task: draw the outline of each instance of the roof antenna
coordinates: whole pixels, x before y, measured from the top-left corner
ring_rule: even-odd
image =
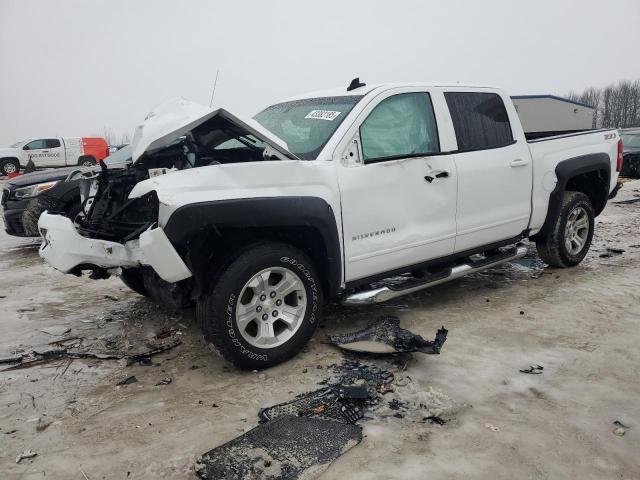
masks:
[[[353,79],[347,88],[347,91],[349,91],[365,86],[367,84],[360,82],[359,77],[357,77]]]
[[[209,107],[211,108],[213,103],[214,96],[217,83],[219,74],[219,68],[216,73],[216,75],[213,87],[211,96],[210,103]]]

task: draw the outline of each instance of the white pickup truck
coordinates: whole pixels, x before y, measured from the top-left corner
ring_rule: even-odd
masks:
[[[381,302],[521,257],[526,249],[518,241],[529,238],[536,242],[541,259],[555,267],[573,267],[585,257],[593,235],[594,221],[615,189],[623,150],[616,130],[600,130],[528,141],[509,96],[498,88],[452,85],[401,84],[368,86],[355,80],[348,87],[299,96],[269,107],[246,121],[222,109],[212,110],[178,98],[153,110],[134,134],[132,164],[124,168],[80,173],[84,215],[72,222],[64,216],[43,213],[38,224],[43,238],[40,255],[55,268],[74,275],[89,270],[93,279],[118,274],[131,289],[174,307],[196,302],[196,314],[205,335],[228,360],[245,369],[267,368],[296,354],[312,336],[327,300],[338,299],[348,306]],[[385,278],[406,273],[407,283],[385,283]]]
[[[43,137],[39,138],[32,138],[18,142],[7,148],[0,148],[0,174],[8,175],[19,172],[21,166],[25,166],[31,161],[35,168],[73,166],[77,165],[88,166],[94,165],[109,155],[109,148],[105,139],[98,137]]]

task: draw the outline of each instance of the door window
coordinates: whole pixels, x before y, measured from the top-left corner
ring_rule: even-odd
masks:
[[[429,93],[418,92],[395,95],[384,100],[377,105],[360,127],[360,137],[365,164],[369,163],[406,157],[423,156],[440,151],[437,126]]]
[[[42,139],[38,139],[40,140],[34,140],[30,142],[25,145],[24,149],[29,150],[43,149],[46,148],[46,140]]]
[[[458,146],[458,150],[476,150],[496,148],[512,144],[514,141],[506,109],[500,96],[493,93],[463,92],[446,92],[445,97],[452,118]]]
[[[61,146],[60,141],[57,139],[47,139],[46,142],[46,148],[57,148]]]

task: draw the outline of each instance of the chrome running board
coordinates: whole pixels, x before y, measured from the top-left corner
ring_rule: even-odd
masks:
[[[342,304],[348,306],[354,306],[374,304],[384,302],[407,294],[412,293],[438,285],[461,277],[465,275],[495,267],[502,264],[522,257],[526,255],[528,249],[523,245],[519,244],[514,247],[497,255],[474,262],[473,261],[451,267],[449,273],[417,284],[413,282],[408,286],[404,288],[400,286],[395,287],[389,286],[384,286],[370,290],[362,291],[345,296],[342,300]]]

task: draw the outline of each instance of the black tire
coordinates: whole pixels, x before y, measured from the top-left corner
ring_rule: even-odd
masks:
[[[594,231],[594,223],[595,213],[588,197],[584,193],[568,191],[564,193],[561,207],[557,218],[547,236],[540,240],[536,241],[536,245],[539,256],[546,263],[551,266],[561,268],[571,267],[579,264],[584,258],[588,252],[592,239]],[[566,237],[566,228],[568,219],[572,212],[578,209],[583,209],[586,213],[588,217],[588,230],[584,244],[578,252],[573,252],[569,251],[565,243]]]
[[[14,173],[19,173],[20,169],[20,162],[16,159],[5,159],[0,162],[0,173],[5,176]]]
[[[144,285],[144,279],[143,275],[141,271],[135,268],[131,268],[127,269],[122,269],[122,272],[120,276],[121,281],[129,288],[135,292],[145,297],[149,297],[149,294],[147,290]]]
[[[94,157],[90,156],[84,156],[79,158],[78,163],[79,166],[85,166],[87,167],[96,165],[96,161]]]
[[[211,292],[204,295],[198,303],[196,313],[206,339],[211,342],[222,356],[239,368],[247,370],[264,369],[283,362],[298,353],[310,339],[321,319],[323,298],[320,279],[313,264],[307,256],[299,250],[286,244],[272,242],[252,245],[241,251],[220,275]],[[294,273],[300,281],[300,293],[303,288],[306,295],[306,309],[299,321],[299,327],[283,344],[268,348],[258,347],[248,342],[240,331],[236,319],[236,308],[245,285],[258,273],[271,268]],[[254,323],[256,328],[260,329],[260,317],[248,323]]]

